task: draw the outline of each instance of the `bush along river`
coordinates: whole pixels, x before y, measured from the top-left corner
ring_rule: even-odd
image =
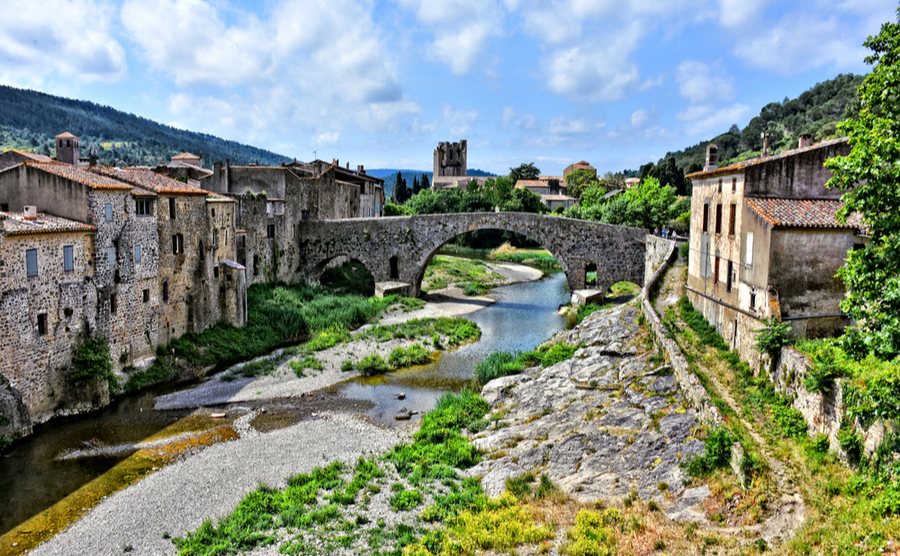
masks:
[[[93,414],[58,419],[36,427],[33,436],[19,443],[0,459],[0,487],[6,502],[0,516],[0,539],[25,548],[39,543],[42,529],[49,536],[112,492],[134,482],[146,474],[215,443],[236,438],[242,416],[252,413],[252,428],[262,431],[277,429],[334,409],[366,414],[371,421],[383,425],[407,425],[395,417],[402,412],[411,413],[413,423],[433,408],[440,395],[471,385],[474,365],[493,351],[528,351],[565,327],[565,319],[558,314],[559,307],[569,301],[565,275],[557,271],[537,280],[497,287],[488,294],[493,303],[483,298],[459,296],[453,303],[481,309],[464,316],[481,328],[480,341],[465,343],[451,350],[460,319],[447,319],[444,328],[437,326],[418,343],[430,353],[430,362],[366,378],[352,371],[335,376],[332,367],[358,365],[369,353],[394,348],[403,340],[382,341],[373,333],[368,343],[349,342],[343,332],[332,333],[339,338],[330,340],[327,333],[313,339],[336,344],[320,352],[290,348],[200,381],[160,385],[122,397],[106,408]],[[259,375],[259,369],[270,371],[279,364],[283,371]],[[19,543],[9,535],[14,534],[25,542]]]

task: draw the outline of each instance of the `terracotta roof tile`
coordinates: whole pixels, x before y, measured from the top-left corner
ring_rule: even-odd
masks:
[[[38,213],[36,220],[26,220],[23,212],[0,212],[0,230],[4,236],[14,236],[53,233],[91,232],[96,231],[97,227],[45,213]]]
[[[108,177],[161,194],[193,195],[206,196],[208,192],[192,184],[179,181],[146,169],[97,167],[87,170],[93,174]]]
[[[49,163],[26,163],[32,168],[58,175],[63,177],[86,185],[94,189],[107,190],[122,190],[127,191],[132,189],[131,185],[115,179],[89,171],[73,167],[69,165]]]
[[[74,135],[67,131],[63,133],[56,136],[55,138],[76,138],[78,137]]]
[[[827,228],[863,230],[860,214],[852,213],[844,224],[839,223],[836,216],[837,212],[843,207],[843,202],[836,200],[808,200],[769,198],[745,198],[745,202],[753,212],[775,227]]]
[[[548,187],[547,183],[540,180],[518,180],[516,183],[516,188],[537,187]]]
[[[200,157],[191,153],[186,152],[172,157],[172,160],[186,160],[184,159],[198,160],[201,158]]]

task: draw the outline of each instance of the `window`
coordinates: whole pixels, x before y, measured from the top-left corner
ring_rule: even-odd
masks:
[[[105,217],[106,221],[112,221],[113,219],[113,215],[112,204],[108,203],[106,204],[105,205]]]
[[[259,257],[258,255],[254,255],[253,260],[253,273],[255,277],[259,274]]]
[[[726,287],[726,292],[732,292],[733,274],[733,261],[729,260],[727,264]]]
[[[214,208],[212,209],[211,210],[211,215],[214,219],[216,215],[216,212]]]
[[[732,203],[730,206],[729,225],[729,235],[733,236],[735,235],[736,221],[736,204]]]
[[[389,259],[390,273],[390,280],[399,280],[398,256],[393,256]]]
[[[134,247],[134,262],[138,263],[141,262],[141,245],[137,243]]]
[[[715,256],[714,267],[714,281],[718,282],[719,278],[720,257],[719,256]]]
[[[217,249],[218,245],[218,231],[217,229],[213,229],[212,247]]]
[[[746,243],[745,262],[746,266],[751,267],[753,260],[753,233],[747,233],[746,239]]]
[[[74,270],[74,259],[73,246],[69,245],[63,247],[63,255],[64,271],[68,272]]]
[[[136,199],[136,216],[152,216],[152,200],[148,199]]]
[[[143,301],[144,303],[148,303],[150,299],[150,290],[148,289],[143,289]]]
[[[175,219],[176,217],[176,203],[174,198],[170,198],[168,199],[169,211],[169,218],[171,219]]]
[[[736,187],[737,179],[738,178],[734,177],[732,179],[732,192],[736,192]]]
[[[722,178],[719,178],[718,183],[718,188],[717,190],[720,194],[722,191]]]
[[[176,234],[172,236],[172,250],[173,254],[179,254],[183,253],[183,234]]]
[[[268,224],[267,227],[267,238],[272,240],[275,236],[275,228],[274,224]]]
[[[715,234],[721,234],[722,228],[722,205],[720,202],[716,207],[716,211]]]
[[[218,278],[219,276],[219,266],[217,265],[216,264],[213,268],[213,274],[214,278]]]
[[[271,202],[267,202],[267,206],[266,210],[267,216],[271,217],[273,213],[273,203]]]
[[[751,291],[750,296],[750,304],[749,308],[752,310],[755,310],[756,302],[756,293]]]
[[[204,245],[202,240],[200,240],[198,246],[198,257],[201,262],[205,260],[205,254]]]
[[[7,203],[4,203],[0,204],[0,212],[9,212],[9,204]]]
[[[38,334],[44,336],[42,335],[47,335],[48,331],[47,320],[47,314],[43,313],[37,316],[37,320]]]
[[[114,293],[110,295],[110,313],[114,315],[117,311],[117,297]]]
[[[30,249],[26,251],[26,266],[27,276],[29,277],[38,276],[38,270],[37,249]]]
[[[116,251],[114,247],[110,247],[109,249],[108,247],[108,264],[113,267],[116,263]]]
[[[162,299],[164,303],[169,301],[169,289],[168,282],[164,281],[162,285]]]
[[[309,211],[307,210],[301,210],[301,220],[304,221],[309,220]]]
[[[708,227],[709,221],[709,203],[704,203],[703,209],[702,232],[707,234],[709,226]]]
[[[65,308],[64,311],[64,316],[68,318],[72,317],[74,313],[73,309],[71,308]]]

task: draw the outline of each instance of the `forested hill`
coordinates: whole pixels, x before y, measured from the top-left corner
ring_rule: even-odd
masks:
[[[857,91],[865,76],[850,74],[841,74],[833,79],[818,84],[803,93],[798,98],[771,102],[761,109],[759,115],[750,120],[747,126],[740,130],[735,124],[726,133],[680,151],[666,154],[660,162],[664,163],[674,157],[676,166],[688,172],[701,169],[705,161],[706,147],[711,143],[715,143],[719,149],[720,166],[758,156],[762,148],[762,132],[769,132],[769,152],[773,153],[797,148],[799,135],[806,133],[811,134],[813,143],[841,136],[836,124],[845,119],[855,117],[858,102]]]
[[[262,165],[279,165],[292,159],[272,152],[210,135],[182,130],[88,101],[72,100],[43,93],[0,85],[0,151],[13,148],[54,156],[54,137],[67,130],[80,138],[81,156],[89,156],[92,149],[96,149],[99,163],[105,165],[125,164],[154,165],[161,161],[167,161],[174,155],[187,152],[199,155],[202,150],[206,165],[228,158],[237,165],[257,162]]]

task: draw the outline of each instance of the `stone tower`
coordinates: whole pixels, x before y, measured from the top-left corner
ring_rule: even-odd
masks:
[[[77,167],[80,155],[79,146],[79,138],[68,132],[56,136],[56,158],[58,162],[62,162]]]
[[[441,142],[434,151],[434,165],[433,178],[446,177],[467,177],[467,142],[464,138],[459,143]]]

